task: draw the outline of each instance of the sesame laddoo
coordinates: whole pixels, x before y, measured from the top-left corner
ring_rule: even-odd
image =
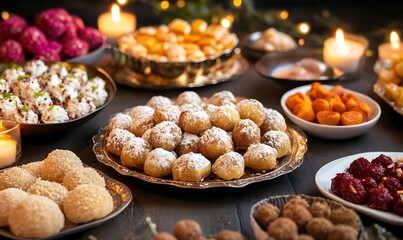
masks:
[[[284,209],[283,210],[282,215],[283,217],[287,217],[293,220],[297,225],[300,232],[304,232],[307,224],[312,218],[311,214],[307,208],[301,205],[297,204],[294,204]]]
[[[18,188],[24,190],[25,190],[30,186],[36,181],[36,177],[31,174],[28,170],[23,169],[19,167],[14,167],[7,169],[0,173],[0,190],[2,190],[8,188]]]
[[[291,219],[284,217],[279,217],[270,224],[267,230],[268,236],[278,240],[292,240],[297,238],[298,234],[298,228],[296,224]]]
[[[265,203],[261,205],[256,209],[256,213],[255,218],[262,228],[267,229],[267,228],[271,222],[272,222],[279,217],[279,210],[277,207],[270,203]]]
[[[76,223],[84,223],[99,219],[104,217],[111,213],[113,209],[113,201],[112,197],[108,191],[104,188],[100,186],[88,184],[84,184],[78,186],[74,189],[68,193],[63,205],[63,209],[66,216],[71,222]]]
[[[308,223],[306,226],[306,229],[307,233],[314,237],[315,239],[320,240],[326,240],[327,238],[328,233],[332,230],[333,226],[332,221],[331,223],[328,219],[321,217],[317,217],[319,218],[312,218]]]
[[[358,231],[352,227],[348,225],[342,224],[338,224],[340,225],[335,225],[329,232],[327,236],[328,238],[326,239],[331,240],[356,240],[358,237]]]
[[[218,233],[216,234],[215,239],[218,240],[243,240],[245,239],[243,235],[240,233],[236,231],[224,229]]]
[[[147,156],[152,149],[152,146],[149,144],[150,143],[142,138],[134,137],[134,138],[127,142],[125,146],[123,147],[120,158],[121,160],[121,164],[124,166],[130,167],[134,167],[142,170],[144,167],[144,163],[147,157]]]
[[[9,225],[9,221],[8,220],[10,211],[17,203],[23,199],[28,196],[28,193],[20,189],[16,188],[6,188],[8,189],[1,190],[0,193],[0,227],[4,227]]]
[[[310,211],[313,217],[326,217],[326,218],[330,215],[331,211],[331,210],[327,203],[323,202],[313,202],[309,208],[309,212]]]
[[[36,161],[38,162],[33,162],[19,166],[23,169],[27,170],[34,176],[38,178],[38,177],[42,177],[40,176],[41,170],[41,166],[42,162],[40,161]]]
[[[331,212],[329,216],[329,220],[335,225],[340,224],[345,224],[352,227],[358,231],[360,230],[361,224],[360,218],[358,214],[353,210],[348,208],[342,207],[343,208],[339,208],[332,211]]]
[[[27,190],[28,193],[47,197],[55,202],[60,206],[62,206],[64,200],[68,193],[68,191],[65,186],[61,185],[61,184],[56,182],[52,182],[45,180],[38,179],[34,184],[30,186]]]
[[[226,180],[238,179],[242,177],[244,173],[244,160],[241,154],[240,154],[236,152],[229,152],[224,154],[217,158],[217,159],[212,166],[212,171],[220,178]]]
[[[174,226],[173,229],[173,235],[179,240],[199,240],[203,237],[202,229],[198,222],[188,219],[178,221]]]
[[[71,151],[67,150],[63,150],[57,149],[50,152],[46,158],[42,161],[41,170],[41,176],[46,180],[55,182],[62,183],[64,177],[67,172],[78,169],[83,167],[82,163],[80,159],[76,154]],[[118,128],[113,130],[119,130]]]
[[[172,165],[173,163],[176,159],[175,155],[171,152],[161,148],[156,148],[149,153],[145,161],[144,166],[144,172],[148,175],[155,177],[162,177],[170,175],[172,172]]]
[[[66,174],[63,180],[63,185],[70,191],[77,187],[78,186],[84,184],[90,184],[97,185],[102,187],[106,187],[105,179],[94,169],[90,167],[86,167],[75,171],[71,171]]]
[[[178,239],[171,234],[167,232],[160,232],[152,238],[154,239],[152,240],[176,240]]]
[[[43,238],[53,235],[59,232],[64,226],[65,219],[63,214],[58,205],[52,200],[46,197],[37,195],[30,195],[20,201],[11,209],[9,217],[9,224],[12,233],[17,236],[26,238],[30,237]]]

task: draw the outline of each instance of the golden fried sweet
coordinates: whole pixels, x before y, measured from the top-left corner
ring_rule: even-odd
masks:
[[[27,193],[32,194],[38,195],[42,196],[47,197],[55,202],[61,207],[64,201],[64,200],[68,193],[68,191],[65,186],[61,184],[56,182],[52,182],[45,180],[38,179],[36,182],[27,189]]]
[[[128,114],[133,118],[140,118],[144,116],[144,115],[149,116],[153,116],[154,112],[154,109],[148,106],[144,105],[139,105],[141,106],[136,106],[130,109]]]
[[[281,131],[276,131],[272,130],[267,132],[262,136],[261,142],[270,146],[276,149],[277,151],[277,158],[280,158],[286,155],[290,152],[291,148],[291,141],[288,135],[285,133]]]
[[[198,182],[202,181],[210,174],[211,170],[211,164],[209,160],[201,154],[193,153],[188,153],[181,156],[175,161],[173,163],[172,168],[173,180],[180,181]]]
[[[191,30],[191,26],[190,25],[187,21],[181,19],[175,18],[177,19],[172,20],[168,25],[170,31],[175,32],[181,34],[189,34]]]
[[[260,129],[252,120],[248,119],[242,119],[236,123],[232,132],[232,138],[237,149],[246,149],[252,144],[260,143],[261,133],[260,134]]]
[[[30,172],[35,178],[42,177],[40,176],[41,170],[41,166],[42,162],[40,161],[36,161],[38,162],[33,162],[26,164],[20,166],[21,168],[26,170]]]
[[[199,153],[199,146],[198,146],[200,139],[197,135],[188,133],[183,133],[182,139],[180,143],[178,145],[175,150],[178,155],[180,156],[184,154],[192,152],[195,153]]]
[[[225,131],[221,129],[216,127],[212,127],[204,132],[200,138],[199,145],[199,149],[202,154],[207,158],[211,160],[215,160],[220,156],[226,153],[234,150],[233,142],[231,138]]]
[[[0,193],[0,227],[4,227],[9,225],[9,219],[8,221],[10,211],[18,202],[22,200],[29,195],[28,194],[28,193],[20,189],[16,188],[6,188],[8,189],[1,190]]]
[[[19,202],[11,209],[9,217],[9,225],[12,233],[16,236],[24,238],[44,238],[58,233],[64,226],[65,219],[63,214],[58,205],[52,200],[46,197],[37,195],[29,195]]]
[[[218,127],[226,131],[232,131],[236,123],[238,123],[240,119],[240,115],[236,109],[230,106],[226,105],[222,106],[217,107],[216,111],[211,112],[210,118],[211,122],[214,126]]]
[[[244,161],[243,156],[236,152],[229,152],[224,154],[217,158],[217,159],[212,166],[212,170],[214,174],[215,174],[220,178],[226,180],[238,179],[242,177],[244,173]]]
[[[165,121],[161,123],[160,123],[153,127],[150,133],[149,143],[155,148],[162,148],[169,151],[173,151],[180,142],[182,138],[182,132],[178,125],[177,125],[173,122]]]
[[[267,229],[267,228],[271,222],[272,222],[279,217],[279,210],[277,207],[270,203],[265,203],[261,205],[256,209],[256,211],[255,218],[262,228]]]
[[[164,177],[170,175],[172,172],[172,167],[173,163],[176,159],[175,155],[171,152],[161,148],[156,148],[149,153],[144,163],[144,172],[148,175],[154,177]]]
[[[260,127],[261,133],[262,135],[267,132],[271,130],[274,130],[281,131],[285,132],[287,127],[285,119],[279,111],[269,108],[265,108],[265,118],[261,126]]]
[[[109,152],[118,156],[120,156],[123,148],[127,143],[135,137],[132,133],[126,130],[116,128],[112,130],[110,134],[108,135],[106,144],[106,148]]]
[[[105,179],[94,169],[90,167],[86,167],[79,170],[73,171],[68,172],[65,176],[63,180],[63,186],[64,186],[70,191],[77,187],[78,186],[84,184],[88,184],[97,185],[102,187],[106,187]]]
[[[199,95],[196,92],[192,91],[185,91],[178,95],[178,96],[176,100],[176,104],[180,106],[184,104],[193,104],[200,105],[201,103],[201,99]]]
[[[305,103],[300,103],[295,106],[292,112],[293,114],[302,119],[310,122],[314,121],[316,116],[311,104]]]
[[[99,219],[104,217],[111,213],[113,209],[113,200],[109,192],[103,187],[95,185],[88,184],[84,184],[78,186],[68,193],[63,204],[63,209],[66,216],[71,222],[76,223],[84,223]]]
[[[198,135],[206,130],[211,127],[211,124],[210,119],[208,115],[204,110],[197,109],[193,109],[191,110],[185,111],[180,114],[179,121],[179,125],[181,129],[185,132],[186,132]]]
[[[177,125],[179,121],[179,117],[181,113],[181,112],[178,106],[176,105],[167,105],[160,107],[156,108],[155,113],[154,111],[153,118],[154,124],[158,124],[164,121],[170,121],[176,123]]]
[[[186,60],[187,54],[185,49],[182,45],[176,44],[169,44],[166,49],[165,52],[166,55],[168,60],[171,61],[179,62],[183,62]]]
[[[340,121],[340,113],[333,111],[323,110],[325,111],[321,111],[317,112],[316,117],[317,121],[321,124],[334,126],[339,125]]]
[[[145,114],[138,117],[134,118],[133,117],[132,123],[129,130],[131,132],[136,136],[138,137],[142,137],[143,134],[149,129],[153,128],[155,124],[153,118],[154,120],[153,114],[151,115],[149,114]]]
[[[118,128],[122,129],[129,130],[132,122],[132,117],[126,114],[121,113],[117,113],[109,122],[107,128],[107,132],[110,133],[114,128]]]
[[[196,34],[200,34],[206,31],[206,30],[208,26],[207,22],[202,19],[196,19],[191,22],[191,32]]]
[[[121,159],[121,163],[123,166],[132,167],[143,170],[144,166],[144,163],[149,153],[152,149],[152,146],[149,144],[150,143],[142,138],[135,137],[128,142],[126,144],[123,148],[122,151],[120,158]],[[151,129],[150,132],[151,134]]]
[[[203,235],[201,227],[196,221],[188,219],[178,221],[174,226],[173,229],[173,235],[179,240],[195,240],[202,239]]]
[[[166,105],[171,105],[173,104],[171,100],[171,99],[168,98],[163,96],[153,96],[147,103],[146,105],[154,109],[154,110],[158,107],[160,107]]]
[[[235,103],[236,100],[235,97],[232,92],[228,91],[220,91],[222,92],[217,92],[212,95],[208,100],[208,103],[216,106],[220,106],[224,104],[226,102],[230,102]]]
[[[29,171],[18,167],[12,167],[1,172],[0,175],[0,190],[1,190],[9,188],[18,188],[24,190],[25,190],[29,187],[36,181],[36,177],[32,175]]]
[[[71,152],[73,151],[56,149],[49,153],[47,157],[42,161],[41,170],[41,176],[46,180],[55,182],[62,183],[64,177],[67,172],[79,169],[83,167],[82,163],[79,157],[75,153]],[[121,130],[119,129],[114,129],[112,132],[116,130]],[[125,131],[124,129],[120,131]]]
[[[262,124],[266,116],[264,107],[260,102],[255,99],[244,99],[236,104],[236,110],[239,112],[241,119],[249,119],[256,123],[256,124],[259,128]]]
[[[268,171],[274,169],[277,163],[276,159],[277,157],[277,150],[265,144],[258,143],[260,144],[254,144],[250,145],[244,155],[243,155],[245,163],[245,166],[249,167],[255,170],[256,171],[263,172]]]

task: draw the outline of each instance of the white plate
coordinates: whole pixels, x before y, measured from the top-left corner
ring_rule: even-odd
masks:
[[[303,129],[308,133],[315,136],[328,139],[345,139],[355,137],[365,133],[376,124],[380,117],[381,113],[381,109],[378,103],[369,97],[363,94],[344,88],[345,93],[352,93],[359,97],[360,101],[366,103],[371,110],[371,114],[369,118],[366,122],[360,124],[348,126],[332,126],[315,123],[304,120],[296,116],[290,111],[286,105],[286,101],[288,97],[298,92],[305,93],[311,89],[311,85],[305,85],[290,90],[284,94],[281,99],[281,105],[283,110],[289,119],[294,123],[299,126]],[[322,84],[325,89],[329,90],[334,86]]]
[[[398,225],[403,226],[403,217],[397,215],[393,213],[378,210],[367,207],[365,205],[355,204],[347,201],[338,196],[331,191],[331,179],[335,177],[337,173],[345,172],[348,167],[349,167],[350,163],[360,157],[364,157],[370,161],[375,158],[382,154],[389,156],[394,160],[403,157],[403,152],[367,152],[348,156],[335,160],[325,165],[318,170],[315,176],[315,181],[317,186],[319,190],[323,195],[341,203],[346,206],[354,209],[357,211],[390,224]]]

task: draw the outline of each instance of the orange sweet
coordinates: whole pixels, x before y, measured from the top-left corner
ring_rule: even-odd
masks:
[[[286,105],[292,112],[294,108],[294,107],[299,104],[304,103],[311,104],[311,101],[308,96],[305,95],[299,92],[288,97],[286,101]]]
[[[315,113],[312,107],[312,105],[305,103],[300,103],[295,106],[292,113],[298,117],[311,122],[315,120]]]
[[[317,113],[321,111],[326,111],[331,109],[330,107],[330,103],[326,100],[325,99],[317,98],[312,103],[312,107],[315,113]]]
[[[329,92],[333,94],[337,95],[341,97],[342,96],[344,92],[344,88],[340,85],[335,85]]]
[[[342,126],[343,125],[354,125],[362,123],[364,119],[362,113],[361,113],[358,111],[347,111],[342,113],[340,118]]]
[[[332,111],[336,111],[337,112],[342,113],[346,110],[345,105],[342,101],[338,95],[333,95],[329,100],[331,108]]]
[[[350,110],[356,108],[358,106],[358,102],[354,99],[353,98],[349,98],[345,103],[345,106],[346,110]]]
[[[333,126],[339,125],[340,121],[340,113],[332,111],[324,110],[326,111],[321,111],[316,114],[317,121],[321,124],[328,125],[335,125]]]

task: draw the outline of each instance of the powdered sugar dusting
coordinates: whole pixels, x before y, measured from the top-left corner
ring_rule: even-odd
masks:
[[[206,168],[210,167],[211,165],[210,161],[202,155],[197,153],[188,153],[181,156],[176,160],[175,165],[177,171],[180,172],[186,172],[192,170],[201,171]]]
[[[244,158],[256,159],[260,159],[268,157],[275,159],[276,159],[277,153],[276,149],[267,145],[259,143],[260,144],[251,144],[248,148],[245,154],[244,153]]]
[[[149,153],[146,160],[146,164],[150,167],[157,170],[160,169],[172,168],[172,164],[176,159],[172,152],[170,152],[161,148],[156,148]]]

